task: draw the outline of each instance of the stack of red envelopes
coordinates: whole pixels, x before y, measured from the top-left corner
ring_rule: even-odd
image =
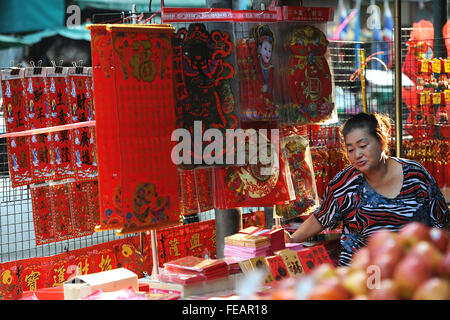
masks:
[[[280,228],[278,229],[265,229],[254,227],[249,227],[239,231],[239,233],[244,234],[250,234],[255,236],[259,236],[266,237],[269,239],[271,250],[271,254],[276,251],[284,249],[286,247],[284,237],[284,230]]]
[[[229,272],[228,264],[224,261],[220,259],[208,259],[192,256],[187,256],[182,258],[168,262],[164,264],[166,274],[168,275],[167,280],[171,279],[171,282],[180,281],[182,280],[186,283],[201,282],[199,281],[210,280],[228,276]],[[178,273],[180,276],[176,277]]]

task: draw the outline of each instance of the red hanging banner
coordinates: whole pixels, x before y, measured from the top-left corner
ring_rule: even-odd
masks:
[[[55,241],[59,241],[69,239],[74,237],[74,230],[73,223],[72,212],[70,204],[70,191],[67,183],[62,183],[60,184],[50,184],[50,188],[51,204],[53,215],[53,222],[55,233]]]
[[[69,69],[68,73],[69,97],[70,123],[77,123],[81,122],[92,121],[94,117],[94,111],[92,101],[92,68],[73,67]],[[85,181],[97,179],[98,171],[95,142],[95,127],[84,127],[73,129],[71,133],[71,139],[72,143],[71,148],[72,158],[75,177],[76,181]]]
[[[26,68],[24,81],[25,93],[25,99],[29,129],[36,129],[45,128],[50,125],[50,116],[46,80],[46,72],[41,68]],[[51,153],[52,145],[52,137],[50,133],[43,133],[30,136],[29,152],[30,152],[32,182],[37,183],[42,182],[53,178],[54,172],[54,164]]]
[[[104,98],[96,93],[97,119],[102,119],[104,113],[112,129],[104,127],[101,122],[96,130],[102,134],[98,137],[99,161],[112,161],[104,158],[113,156],[118,162],[114,164],[120,171],[104,171],[104,175],[99,177],[100,190],[101,224],[97,231],[112,228],[120,229],[120,234],[132,233],[164,226],[179,224],[177,169],[170,156],[174,144],[170,139],[175,126],[175,117],[172,72],[172,40],[174,31],[172,27],[167,25],[107,25],[106,30],[111,36],[113,74],[115,103],[107,106],[98,101]],[[93,49],[96,57],[95,68],[101,64],[101,60],[110,49],[105,47],[106,51],[102,51],[102,46],[110,42],[105,37],[104,41],[98,40],[98,46]],[[111,140],[114,154],[103,152]],[[94,38],[100,37],[96,32],[102,33],[104,29],[93,27]],[[118,118],[111,118],[108,113],[116,113]],[[102,88],[99,93],[111,94]],[[115,219],[113,226],[110,219]]]
[[[47,69],[48,96],[48,100],[50,104],[50,112],[51,126],[65,125],[71,123],[70,119],[69,102],[67,80],[68,68],[57,67]],[[54,180],[59,180],[69,178],[74,178],[74,170],[72,165],[71,134],[71,130],[62,130],[64,131],[53,132],[51,133],[52,139],[52,153],[54,160]]]
[[[69,182],[70,200],[71,208],[74,230],[74,236],[79,237],[86,236],[92,234],[94,231],[93,221],[91,208],[89,204],[90,198],[89,194],[93,193],[92,192],[92,184],[89,182]]]
[[[41,245],[46,243],[55,242],[55,234],[53,222],[52,206],[51,203],[50,188],[48,184],[40,186],[31,186],[30,191],[32,203],[34,227],[36,239],[36,245]]]
[[[25,97],[24,78],[24,69],[15,69],[13,70],[6,70],[1,72],[1,85],[5,119],[6,132],[11,133],[29,130]],[[12,188],[29,184],[32,182],[30,165],[29,142],[30,137],[7,137],[8,161]]]
[[[104,230],[118,229],[122,227],[122,203],[121,170],[119,137],[118,114],[116,110],[116,93],[114,88],[115,84],[114,77],[113,50],[111,33],[106,30],[106,25],[98,24],[87,26],[91,33],[91,45],[93,80],[95,83],[95,88],[94,103],[97,115],[96,120],[97,149],[98,155],[98,173],[99,181],[98,185],[99,195],[99,215],[95,230],[99,231]]]

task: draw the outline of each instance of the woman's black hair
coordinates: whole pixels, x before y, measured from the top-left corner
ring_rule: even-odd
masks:
[[[367,129],[369,134],[376,138],[380,143],[384,142],[385,146],[384,150],[387,155],[390,148],[388,146],[391,134],[390,135],[391,125],[389,116],[383,114],[373,113],[369,113],[361,112],[350,118],[343,124],[340,130],[341,135],[344,142],[346,135],[354,129]]]

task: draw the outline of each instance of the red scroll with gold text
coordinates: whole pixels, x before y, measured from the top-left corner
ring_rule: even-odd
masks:
[[[177,169],[170,156],[174,145],[171,141],[171,135],[175,127],[175,117],[172,72],[172,41],[174,30],[170,25],[122,25],[90,26],[94,45],[92,49],[96,95],[94,101],[96,108],[96,121],[99,174],[100,202],[100,224],[95,230],[120,229],[121,234],[136,232],[179,223],[179,213],[177,175]],[[108,68],[109,60],[113,68]]]
[[[1,72],[1,84],[6,132],[9,133],[25,131],[29,129],[29,124],[27,120],[27,112],[25,99],[24,76],[24,69],[16,69],[11,71],[5,70]],[[30,137],[25,137],[21,137],[7,138],[8,158],[11,182],[11,187],[18,187],[32,183],[31,173],[29,147]]]

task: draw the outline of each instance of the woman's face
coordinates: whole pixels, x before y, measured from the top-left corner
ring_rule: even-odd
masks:
[[[360,128],[356,128],[349,132],[348,132],[344,139],[348,158],[352,165],[364,174],[377,169],[383,157],[383,146],[381,142],[370,134],[366,128],[358,129]]]
[[[267,64],[270,62],[272,53],[272,46],[270,42],[268,41],[263,41],[261,44],[259,52],[261,56],[264,63]]]

